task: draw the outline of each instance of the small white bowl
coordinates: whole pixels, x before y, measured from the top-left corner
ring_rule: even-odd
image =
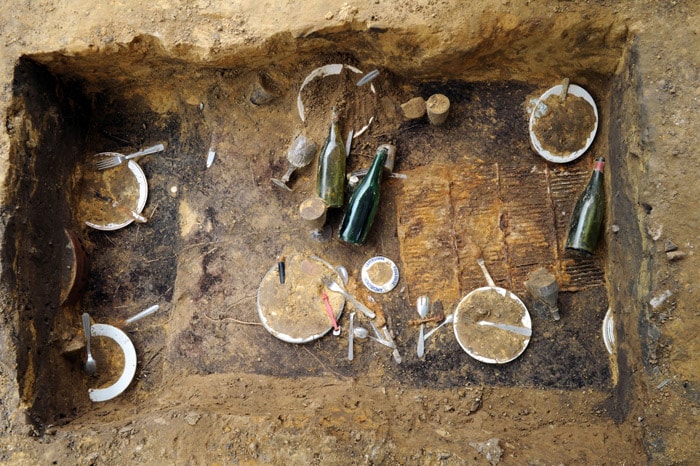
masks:
[[[563,88],[561,84],[553,87],[546,91],[538,100],[530,115],[529,124],[529,131],[531,144],[534,150],[541,156],[547,160],[554,163],[568,163],[578,158],[589,148],[593,141],[597,132],[599,117],[596,105],[591,95],[585,89],[571,83],[568,87],[567,95],[573,95],[582,98],[592,106],[595,117],[595,121],[594,126],[587,139],[583,147],[566,155],[555,155],[543,148],[534,131],[535,123],[547,112],[547,107],[544,101],[549,97],[553,95],[561,95]]]

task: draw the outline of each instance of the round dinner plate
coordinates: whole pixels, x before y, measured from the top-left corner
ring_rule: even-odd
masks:
[[[338,272],[332,268],[324,261],[314,258],[295,255],[285,260],[285,282],[281,284],[277,265],[270,268],[261,281],[257,295],[257,307],[260,320],[265,329],[275,337],[289,343],[306,343],[322,337],[334,327],[326,309],[323,293],[327,296],[337,322],[345,305],[344,297],[325,288],[321,280],[324,275],[328,275],[341,285],[343,281]]]
[[[84,175],[80,194],[79,213],[87,225],[98,230],[110,231],[120,229],[132,223],[135,219],[132,213],[141,214],[145,206],[148,195],[148,185],[146,177],[139,164],[130,159],[127,164],[123,164],[104,170],[95,170],[89,169]]]
[[[137,363],[137,355],[133,343],[123,331],[116,327],[105,324],[95,324],[91,326],[91,337],[106,337],[115,341],[123,351],[124,355],[124,366],[123,371],[119,378],[110,386],[103,388],[90,388],[88,391],[91,401],[96,402],[108,401],[122,393],[129,385],[133,379],[136,371]]]
[[[485,363],[494,364],[502,364],[512,361],[521,355],[527,347],[531,338],[532,322],[528,311],[524,303],[513,293],[505,289],[494,286],[486,286],[474,290],[465,296],[458,305],[454,313],[453,329],[457,340],[463,350],[473,358]],[[479,325],[478,321],[485,321],[499,325],[505,324],[518,328],[529,335],[523,335],[489,325]],[[506,304],[497,308],[485,309],[476,304],[487,303],[495,299]],[[496,292],[499,296],[491,295]]]
[[[582,98],[592,107],[595,118],[594,124],[583,146],[576,150],[565,154],[555,154],[544,148],[541,142],[536,135],[535,127],[537,123],[548,111],[548,107],[544,102],[550,97],[554,95],[561,95],[564,87],[560,84],[553,87],[540,96],[530,115],[529,122],[529,131],[531,144],[534,150],[541,156],[547,160],[554,163],[568,163],[580,157],[591,145],[595,137],[598,128],[599,116],[595,102],[592,97],[586,90],[579,86],[571,84],[568,87],[567,95],[571,95]]]

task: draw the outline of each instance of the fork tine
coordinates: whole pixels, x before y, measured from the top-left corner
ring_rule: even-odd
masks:
[[[100,160],[98,160],[95,164],[97,170],[103,170],[116,166],[120,164],[120,160],[118,158],[114,157],[110,157]]]

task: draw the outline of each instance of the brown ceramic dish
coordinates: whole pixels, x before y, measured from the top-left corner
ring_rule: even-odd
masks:
[[[77,301],[84,286],[87,281],[88,271],[88,262],[86,253],[80,241],[75,233],[67,229],[64,229],[66,240],[65,248],[62,255],[62,259],[60,283],[60,305],[67,305],[72,304]]]

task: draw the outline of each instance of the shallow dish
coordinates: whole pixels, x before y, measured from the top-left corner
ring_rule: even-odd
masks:
[[[134,161],[129,162],[107,170],[86,170],[82,181],[79,205],[79,214],[88,226],[99,230],[110,231],[120,229],[134,222],[136,216],[142,212],[148,198],[148,185],[146,177],[139,164]]]
[[[127,335],[121,330],[113,326],[105,324],[95,324],[91,326],[91,337],[106,337],[115,341],[123,351],[124,355],[124,367],[120,376],[114,384],[104,388],[90,388],[88,391],[91,401],[96,402],[108,401],[122,393],[129,385],[133,379],[136,371],[137,363],[137,355],[133,344]]]
[[[82,290],[87,282],[88,274],[88,260],[84,249],[76,234],[68,229],[64,229],[66,240],[65,246],[63,250],[62,264],[60,278],[61,285],[60,290],[60,305],[66,305],[75,303],[78,299]]]
[[[494,286],[486,286],[474,290],[465,296],[458,305],[454,313],[453,327],[456,339],[465,352],[475,359],[485,363],[494,364],[503,364],[514,360],[524,352],[530,342],[530,336],[526,336],[491,326],[479,325],[478,321],[485,321],[500,325],[504,324],[532,331],[532,323],[528,310],[522,301],[513,293],[505,289]],[[487,297],[491,293],[495,293],[509,305],[509,309],[478,309],[472,308],[472,302]]]
[[[545,102],[550,98],[554,98],[559,99],[563,91],[563,85],[560,84],[551,88],[544,93],[538,100],[530,115],[529,124],[529,131],[531,144],[534,150],[541,156],[547,160],[554,163],[568,163],[578,158],[589,148],[593,141],[597,132],[599,116],[595,102],[589,93],[584,89],[579,86],[572,84],[568,86],[567,99],[571,96],[577,97],[582,99],[589,104],[593,111],[594,119],[589,132],[587,126],[581,135],[581,140],[584,136],[586,140],[581,142],[576,149],[556,151],[545,148],[546,143],[538,138],[537,126],[546,116],[550,110],[548,106]]]
[[[293,256],[285,260],[285,283],[280,283],[278,265],[271,267],[262,279],[257,295],[257,307],[260,320],[266,330],[279,339],[289,343],[306,343],[322,337],[334,327],[326,309],[323,295],[325,291],[337,322],[342,313],[345,301],[342,295],[327,290],[320,279],[326,274],[342,285],[343,280],[337,271],[324,261],[313,257]]]

